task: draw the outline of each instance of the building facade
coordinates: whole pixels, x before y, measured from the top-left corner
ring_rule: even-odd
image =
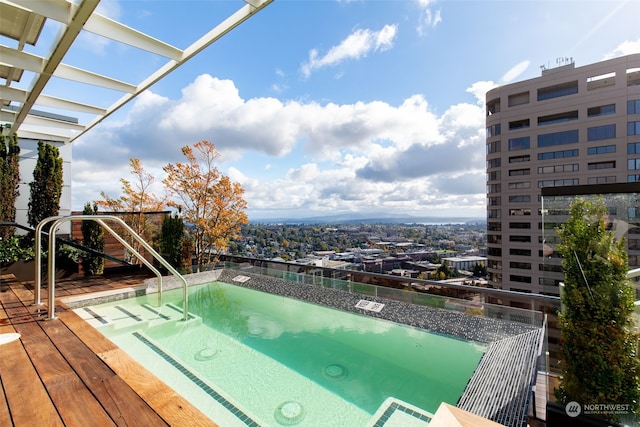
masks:
[[[640,54],[634,54],[576,68],[573,63],[543,71],[540,77],[496,88],[486,94],[487,236],[487,265],[490,286],[508,290],[559,295],[558,277],[549,278],[550,264],[544,250],[542,188],[605,185],[615,190],[616,184],[635,183],[640,190]],[[640,253],[630,248],[630,260],[637,260]]]

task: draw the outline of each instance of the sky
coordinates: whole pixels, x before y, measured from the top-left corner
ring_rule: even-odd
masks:
[[[144,168],[157,179],[152,190],[162,196],[163,165],[185,161],[180,148],[205,139],[214,143],[220,154],[217,168],[244,187],[249,219],[301,218],[342,214],[393,215],[484,218],[486,214],[485,175],[485,92],[494,87],[539,76],[542,67],[556,67],[560,58],[572,58],[577,67],[640,51],[640,0],[621,1],[345,0],[277,0],[155,85],[132,102],[72,143],[72,209],[81,210],[85,203],[99,199],[101,190],[115,199],[121,195],[120,178],[131,179],[128,159],[139,158]],[[183,49],[245,3],[238,0],[191,1],[187,0],[102,0],[99,12]],[[99,62],[105,74],[136,84],[166,61],[90,34],[83,34],[64,61],[88,69]],[[108,105],[122,94],[95,92],[59,82],[51,86],[50,94],[76,99],[81,96],[93,105]]]

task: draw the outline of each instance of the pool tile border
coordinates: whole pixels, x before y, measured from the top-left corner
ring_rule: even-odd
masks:
[[[143,335],[138,332],[134,332],[133,336],[143,343],[175,368],[193,383],[215,400],[246,425],[249,427],[260,427],[260,424],[254,420],[247,414],[207,384],[182,364]]]

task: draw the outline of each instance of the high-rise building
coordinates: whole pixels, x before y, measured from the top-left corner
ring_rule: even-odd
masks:
[[[543,251],[545,237],[541,193],[553,187],[574,187],[561,194],[585,194],[584,188],[616,194],[616,187],[625,187],[625,193],[640,193],[640,54],[634,54],[576,68],[572,59],[563,58],[555,69],[543,69],[540,77],[495,88],[486,94],[487,244],[489,283],[495,287],[517,291],[559,295],[558,279],[548,272],[556,273],[560,262],[544,262],[550,256]],[[640,253],[640,245],[628,245],[630,260],[636,262]],[[629,206],[624,218],[635,218],[635,206]],[[614,208],[609,214],[617,215]]]

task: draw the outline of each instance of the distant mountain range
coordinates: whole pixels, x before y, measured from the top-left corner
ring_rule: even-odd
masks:
[[[356,224],[450,224],[454,223],[459,224],[482,224],[486,223],[486,218],[452,217],[437,217],[427,216],[421,217],[417,216],[394,214],[376,214],[354,213],[298,218],[264,218],[250,219],[250,223],[267,224],[341,224],[345,225]]]

